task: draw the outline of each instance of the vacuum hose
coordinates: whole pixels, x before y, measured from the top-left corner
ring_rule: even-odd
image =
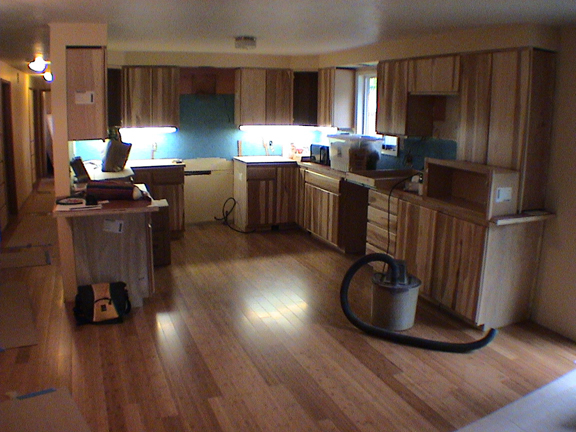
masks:
[[[340,299],[342,308],[345,315],[352,324],[361,330],[370,335],[397,343],[414,347],[445,352],[460,353],[464,353],[479,349],[485,346],[493,340],[497,333],[497,329],[490,329],[484,337],[478,340],[467,343],[455,343],[432,340],[402,334],[366,323],[359,319],[350,308],[348,297],[349,286],[355,274],[360,268],[369,263],[376,261],[382,261],[390,265],[391,279],[392,285],[398,280],[400,271],[396,260],[384,253],[373,253],[365,256],[356,261],[347,271],[342,282],[340,293]]]

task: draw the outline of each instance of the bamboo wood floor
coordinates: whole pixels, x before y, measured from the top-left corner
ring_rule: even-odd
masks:
[[[393,344],[363,335],[347,321],[340,309],[338,293],[342,276],[356,257],[343,255],[298,230],[239,234],[218,223],[188,226],[184,238],[172,242],[172,265],[156,269],[156,292],[121,325],[75,327],[70,304],[63,303],[57,262],[50,266],[1,270],[1,284],[21,279],[29,286],[41,342],[36,346],[6,350],[0,354],[0,401],[9,391],[23,394],[53,387],[67,387],[93,432],[138,431],[167,432],[190,431],[454,431],[502,407],[574,369],[576,344],[529,322],[503,328],[493,343],[482,350],[468,354],[437,353]],[[424,303],[419,302],[415,327],[408,333],[425,337],[464,342],[482,333]],[[356,277],[351,301],[359,315],[366,316],[369,306],[368,269]]]

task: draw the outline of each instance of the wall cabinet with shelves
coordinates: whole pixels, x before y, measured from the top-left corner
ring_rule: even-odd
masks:
[[[447,56],[440,56],[412,59],[409,61],[408,92],[414,94],[455,94],[459,92],[460,70],[460,55],[449,55]]]
[[[179,68],[170,66],[123,66],[122,71],[122,127],[179,127],[179,99],[180,95],[179,84]]]

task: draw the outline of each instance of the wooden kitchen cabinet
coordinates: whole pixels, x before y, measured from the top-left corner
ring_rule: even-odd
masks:
[[[321,173],[309,170],[305,171],[305,193],[304,226],[310,233],[338,248],[346,253],[361,253],[365,252],[368,192],[367,188],[356,184],[344,181],[340,175],[331,175],[327,172]]]
[[[104,139],[108,137],[107,124],[106,47],[67,47],[66,52],[66,84],[68,123],[68,141],[83,140]]]
[[[293,71],[288,69],[275,69],[241,68],[236,70],[235,81],[235,124],[240,125],[289,124],[293,124]]]
[[[311,171],[305,171],[305,227],[308,231],[338,248],[339,222],[340,198],[340,186],[342,181],[342,177],[334,177]]]
[[[487,162],[488,132],[490,120],[492,53],[479,53],[461,54],[460,59],[461,68],[460,117],[457,142],[457,159],[472,162],[485,164]]]
[[[408,60],[379,61],[377,68],[377,106],[376,129],[380,134],[399,135],[406,135],[406,117],[408,102]]]
[[[483,226],[454,217],[438,213],[436,223],[432,270],[431,275],[430,297],[450,309],[473,322],[476,322],[480,296],[483,259],[487,228]]]
[[[412,94],[455,94],[459,92],[460,70],[460,59],[459,55],[449,55],[445,56],[438,56],[423,58],[409,59],[408,92]]]
[[[123,66],[122,71],[122,127],[179,127],[179,68],[170,66]]]
[[[410,203],[404,200],[398,200],[397,246],[396,252],[398,257],[406,262],[406,265],[410,272],[421,280],[422,284],[420,289],[420,293],[428,297],[433,297],[431,287],[433,264],[434,249],[436,237],[435,238],[437,216],[438,212],[432,209],[422,206]]]
[[[145,183],[151,195],[155,199],[167,199],[169,207],[169,222],[171,237],[174,239],[182,238],[185,230],[184,199],[184,165],[168,165],[164,166],[130,166],[134,172],[134,183]]]
[[[492,52],[462,55],[460,119],[458,137],[458,159],[520,171],[518,211],[544,208],[551,135],[552,112],[550,108],[553,104],[555,65],[555,53],[531,48],[519,48]]]
[[[235,158],[234,163],[234,197],[236,201],[236,208],[234,214],[234,224],[240,231],[247,231],[275,226],[295,224],[297,216],[297,208],[295,202],[299,171],[297,163],[247,163]]]
[[[548,165],[550,150],[555,71],[555,53],[531,48],[493,52],[492,59],[493,64],[491,82],[492,91],[487,156],[487,164],[513,169],[520,171],[520,188],[518,208],[522,210],[544,208]]]
[[[397,221],[398,219],[398,198],[390,195],[386,193],[371,189],[368,196],[367,228],[366,241],[366,253],[386,253],[392,257],[396,256]]]
[[[355,126],[355,70],[351,69],[337,68],[321,68],[318,73],[318,126],[336,127],[342,129],[353,129]]]

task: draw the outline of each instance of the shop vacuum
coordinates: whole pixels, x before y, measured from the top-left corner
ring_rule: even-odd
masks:
[[[341,306],[345,315],[352,324],[367,334],[396,343],[431,350],[455,353],[465,353],[479,349],[487,345],[493,340],[497,333],[497,329],[490,329],[485,336],[478,340],[467,343],[456,343],[425,339],[396,332],[405,330],[413,326],[419,288],[422,283],[415,277],[408,274],[403,261],[396,260],[385,253],[373,253],[365,256],[356,261],[347,271],[341,285],[340,296]],[[355,315],[350,306],[348,296],[349,286],[354,276],[360,268],[369,263],[380,261],[389,265],[386,273],[374,273],[372,280],[372,324],[365,323]]]

